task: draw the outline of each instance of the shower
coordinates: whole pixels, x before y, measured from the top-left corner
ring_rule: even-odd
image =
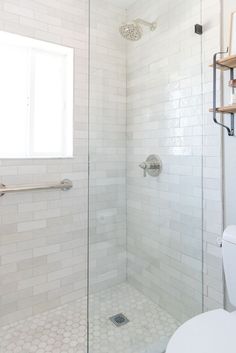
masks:
[[[222,222],[221,181],[221,151],[218,147],[221,135],[210,124],[211,114],[207,111],[214,93],[210,84],[212,68],[206,69],[219,45],[219,33],[223,33],[220,2],[206,1],[207,6],[202,6],[202,0],[56,0],[52,1],[40,0],[22,1],[0,1],[0,92],[2,97],[0,107],[1,126],[5,128],[0,140],[0,353],[165,353],[171,337],[184,322],[209,309],[222,308],[224,303],[221,251],[214,239],[221,236]],[[202,30],[202,19],[208,19],[210,24],[202,37],[193,32],[195,23]],[[177,349],[170,353],[185,353]],[[206,353],[223,353],[210,350]]]
[[[120,34],[126,39],[132,41],[137,41],[141,39],[143,34],[142,25],[145,26],[149,27],[150,31],[155,31],[157,27],[157,23],[156,21],[151,23],[141,19],[136,19],[132,22],[121,25],[120,30]]]

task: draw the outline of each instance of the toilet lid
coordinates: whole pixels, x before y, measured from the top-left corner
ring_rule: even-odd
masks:
[[[178,329],[170,341],[167,348],[166,353],[236,353],[236,316],[221,309],[213,311],[198,316],[190,320]]]

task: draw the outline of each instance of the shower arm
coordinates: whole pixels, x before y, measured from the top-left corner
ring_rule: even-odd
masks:
[[[157,28],[157,24],[156,20],[155,22],[150,22],[143,20],[139,18],[137,19],[136,19],[133,21],[139,24],[141,24],[150,28],[151,31],[153,31]]]

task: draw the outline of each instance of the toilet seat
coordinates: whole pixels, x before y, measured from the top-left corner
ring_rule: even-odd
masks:
[[[181,326],[172,337],[167,348],[166,353],[236,353],[236,317],[235,313],[231,314],[224,310],[220,309],[198,315]]]

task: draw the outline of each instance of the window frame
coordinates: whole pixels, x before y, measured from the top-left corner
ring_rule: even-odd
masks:
[[[0,45],[3,44],[12,45],[16,47],[24,48],[28,53],[29,66],[28,75],[26,79],[28,87],[28,93],[26,100],[28,116],[27,115],[28,126],[25,127],[27,138],[25,146],[26,148],[26,155],[13,155],[11,156],[0,152],[0,159],[48,159],[73,158],[74,145],[73,141],[74,107],[74,48],[40,40],[24,36],[3,31],[0,31]],[[62,129],[61,146],[60,151],[54,153],[50,151],[41,153],[35,152],[33,147],[34,131],[33,127],[35,122],[34,108],[35,92],[34,93],[36,72],[35,64],[37,52],[42,52],[54,55],[58,55],[66,61],[63,67],[64,75],[63,73],[62,81],[64,81],[62,85],[64,100],[61,124],[62,122]]]

